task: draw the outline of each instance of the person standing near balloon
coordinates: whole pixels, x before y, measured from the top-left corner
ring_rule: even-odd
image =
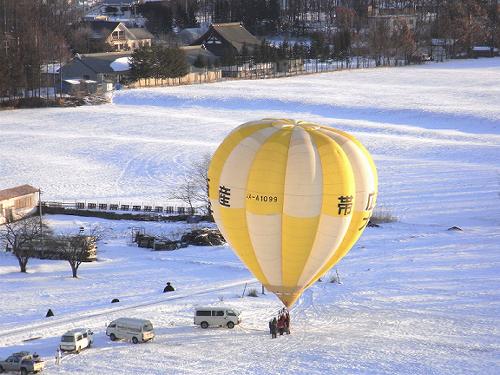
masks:
[[[280,314],[279,318],[277,322],[277,326],[280,337],[285,331],[285,318],[283,314]]]
[[[275,316],[270,323],[271,334],[272,338],[277,338],[277,321]]]
[[[290,334],[290,316],[288,310],[284,309],[283,317],[284,315],[285,332],[288,334]]]

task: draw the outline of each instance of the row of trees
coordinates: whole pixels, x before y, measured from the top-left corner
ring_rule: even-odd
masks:
[[[131,80],[147,79],[151,78],[160,79],[178,78],[188,74],[188,67],[185,54],[180,48],[171,48],[161,45],[154,45],[142,47],[134,51],[132,55],[130,64],[131,68],[130,75]]]
[[[332,57],[346,59],[353,55],[372,57],[381,62],[390,57],[409,61],[414,51],[430,48],[433,37],[440,39],[448,57],[470,54],[474,45],[486,45],[500,47],[500,17],[496,0],[400,0],[396,1],[366,0],[289,0],[285,2],[277,0],[171,0],[156,2],[149,2],[138,5],[137,12],[142,13],[148,20],[147,26],[159,37],[167,39],[166,35],[174,28],[196,27],[200,21],[213,22],[243,21],[246,27],[255,33],[265,35],[275,33],[291,36],[304,35],[311,43],[280,47],[289,56],[320,58]],[[74,2],[63,0],[0,0],[0,101],[21,96],[49,96],[49,91],[41,88],[55,86],[54,82],[47,82],[54,77],[45,73],[53,68],[48,64],[59,65],[69,59],[72,53],[81,53],[105,51],[111,49],[105,42],[92,39],[90,28],[78,27],[84,10]],[[143,56],[137,56],[137,60],[146,59],[174,63],[174,67],[160,68],[158,64],[149,73],[158,78],[179,76],[184,71],[183,62],[176,61],[174,57],[151,50]],[[256,60],[263,61],[269,54],[272,60],[281,52],[269,48],[257,51]],[[406,15],[417,21],[409,25],[408,18],[402,16],[395,21],[373,16],[388,13]],[[245,59],[248,53],[236,57],[233,51],[229,51],[221,63],[226,65],[239,57]],[[134,70],[135,77],[145,77],[146,70]]]
[[[0,100],[6,96],[10,98],[18,96],[37,96],[48,95],[48,92],[41,92],[40,88],[46,86],[43,73],[41,67],[49,62],[63,62],[69,55],[68,45],[65,37],[68,33],[69,24],[79,18],[74,8],[66,0],[54,0],[50,1],[38,0],[0,0]]]
[[[98,227],[92,227],[87,234],[81,233],[70,235],[54,235],[45,223],[42,222],[42,218],[36,217],[30,217],[15,221],[8,222],[0,227],[0,242],[4,247],[8,248],[17,259],[20,267],[20,272],[27,272],[28,261],[32,258],[36,258],[42,253],[44,249],[50,249],[52,253],[57,253],[59,259],[66,260],[70,265],[72,272],[72,277],[76,278],[80,265],[88,259],[89,249],[94,248],[98,241],[102,239],[103,233],[102,229]]]
[[[474,45],[487,45],[500,47],[500,21],[497,0],[400,0],[396,1],[368,0],[291,0],[284,2],[277,0],[185,0],[148,3],[142,7],[156,10],[148,13],[149,20],[148,27],[155,29],[160,20],[167,21],[162,23],[165,33],[175,27],[196,27],[198,21],[207,22],[242,22],[252,32],[259,35],[279,34],[291,36],[313,37],[313,44],[322,38],[329,51],[316,52],[317,48],[313,47],[306,55],[311,56],[329,55],[339,58],[346,58],[353,54],[371,56],[378,60],[391,57],[408,61],[411,55],[417,48],[430,50],[432,38],[443,40],[446,57],[470,54]],[[382,17],[389,14],[400,15],[395,21]]]

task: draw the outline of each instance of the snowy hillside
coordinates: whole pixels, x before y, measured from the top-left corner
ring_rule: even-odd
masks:
[[[10,111],[0,112],[0,189],[26,183],[42,187],[45,200],[92,200],[162,203],[194,161],[213,151],[229,131],[245,121],[266,117],[305,119],[346,130],[356,136],[371,151],[379,172],[379,206],[398,218],[398,222],[367,229],[347,257],[338,264],[342,285],[329,283],[330,276],[308,290],[292,310],[292,335],[271,340],[267,332],[267,321],[282,306],[273,295],[241,298],[245,283],[253,279],[227,246],[212,248],[194,247],[172,252],[152,252],[129,245],[131,221],[118,222],[59,216],[48,217],[58,232],[97,222],[109,229],[97,263],[81,265],[80,279],[72,280],[68,263],[55,261],[30,261],[27,275],[19,275],[14,257],[0,252],[0,359],[16,350],[35,350],[51,360],[60,335],[71,327],[88,326],[96,331],[96,346],[78,355],[66,355],[58,368],[50,361],[46,374],[200,374],[496,374],[500,372],[500,58],[396,68],[341,72],[263,81],[235,81],[204,85],[122,91],[115,94],[113,104],[93,107]],[[151,318],[158,336],[154,342],[138,345],[111,341],[104,334],[104,324],[119,316]],[[213,303],[230,305],[242,311],[243,323],[234,329],[202,329],[192,326],[193,306]],[[148,232],[179,233],[188,225],[148,223]],[[178,288],[171,296],[160,293],[168,280]],[[51,319],[42,318],[49,307],[57,314]],[[463,232],[446,230],[457,224]],[[121,304],[108,303],[117,296]]]

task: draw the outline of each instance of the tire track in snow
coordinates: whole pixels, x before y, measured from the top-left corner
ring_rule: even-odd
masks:
[[[257,283],[257,279],[248,279],[246,280],[240,280],[235,282],[222,284],[212,288],[201,287],[190,293],[180,293],[176,295],[164,297],[158,300],[151,300],[146,302],[110,308],[106,307],[85,313],[76,315],[73,313],[69,313],[55,321],[34,323],[25,325],[22,327],[0,332],[2,338],[0,344],[4,346],[15,344],[24,340],[29,339],[33,331],[37,331],[69,325],[73,326],[76,324],[82,324],[91,320],[94,325],[97,318],[106,317],[105,321],[111,319],[111,315],[124,312],[163,304],[173,300],[178,300],[199,295],[207,294],[249,284],[253,284]]]

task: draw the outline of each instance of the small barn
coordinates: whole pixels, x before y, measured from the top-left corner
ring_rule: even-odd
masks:
[[[22,185],[17,187],[1,190],[0,191],[0,224],[4,224],[5,222],[19,219],[35,212],[39,203],[40,196],[39,195],[39,189],[29,185]]]

